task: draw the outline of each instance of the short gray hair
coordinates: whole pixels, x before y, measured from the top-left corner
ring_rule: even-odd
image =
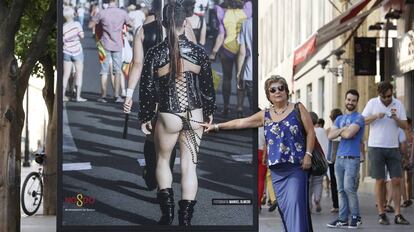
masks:
[[[265,82],[265,87],[264,85],[266,96],[269,102],[271,102],[270,99],[269,89],[271,85],[271,84],[276,83],[280,83],[284,86],[286,94],[289,99],[289,90],[288,85],[286,79],[279,75],[272,75],[272,76],[268,78]]]
[[[69,6],[65,6],[63,10],[63,15],[66,20],[73,19],[75,15],[75,12],[73,8]]]

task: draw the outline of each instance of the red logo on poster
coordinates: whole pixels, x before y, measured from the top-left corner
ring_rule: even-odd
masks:
[[[65,197],[64,202],[66,203],[75,204],[79,207],[83,207],[85,205],[94,205],[95,203],[95,198],[88,196],[84,196],[84,195],[80,193],[75,196],[77,197]]]

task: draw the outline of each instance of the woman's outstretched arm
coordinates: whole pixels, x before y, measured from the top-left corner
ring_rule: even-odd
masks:
[[[226,130],[240,129],[253,128],[257,128],[261,126],[263,126],[264,118],[264,111],[260,111],[248,117],[236,119],[229,121],[221,123],[215,124],[200,124],[205,128],[205,132],[213,131]]]

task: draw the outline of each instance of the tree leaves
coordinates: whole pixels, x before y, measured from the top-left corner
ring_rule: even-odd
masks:
[[[15,54],[19,60],[23,60],[27,55],[28,50],[29,46],[35,36],[44,16],[47,11],[52,0],[31,0],[24,10],[23,16],[20,21],[20,27],[19,31],[15,34]],[[56,20],[53,25],[49,25],[53,28],[48,38],[45,42],[47,43],[47,51],[52,57],[54,65],[56,63],[57,29]],[[39,62],[37,62],[31,74],[37,77],[44,77],[44,71]]]

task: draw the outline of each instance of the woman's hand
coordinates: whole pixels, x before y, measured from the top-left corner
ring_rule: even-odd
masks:
[[[216,52],[212,52],[209,56],[209,60],[211,61],[215,61],[216,59],[216,55],[217,53]]]
[[[132,105],[133,103],[132,98],[126,97],[125,100],[123,107],[124,111],[124,113],[130,113],[131,111]]]
[[[143,133],[147,135],[151,134],[152,130],[152,126],[151,121],[148,121],[148,122],[141,124],[141,129]]]
[[[212,124],[213,120],[213,115],[211,115],[207,118],[209,118],[209,123],[207,124]]]
[[[307,170],[311,168],[312,161],[311,160],[311,156],[309,154],[305,154],[302,164],[302,168],[303,170]]]
[[[210,132],[211,131],[217,131],[216,127],[217,128],[218,128],[217,124],[212,124],[211,122],[209,123],[205,123],[199,124],[205,128],[204,131],[206,133]]]
[[[215,129],[216,124],[212,124],[213,122],[213,115],[209,115],[208,118],[208,123],[201,123],[199,124],[205,128],[204,131],[204,132],[208,133],[210,131]]]

